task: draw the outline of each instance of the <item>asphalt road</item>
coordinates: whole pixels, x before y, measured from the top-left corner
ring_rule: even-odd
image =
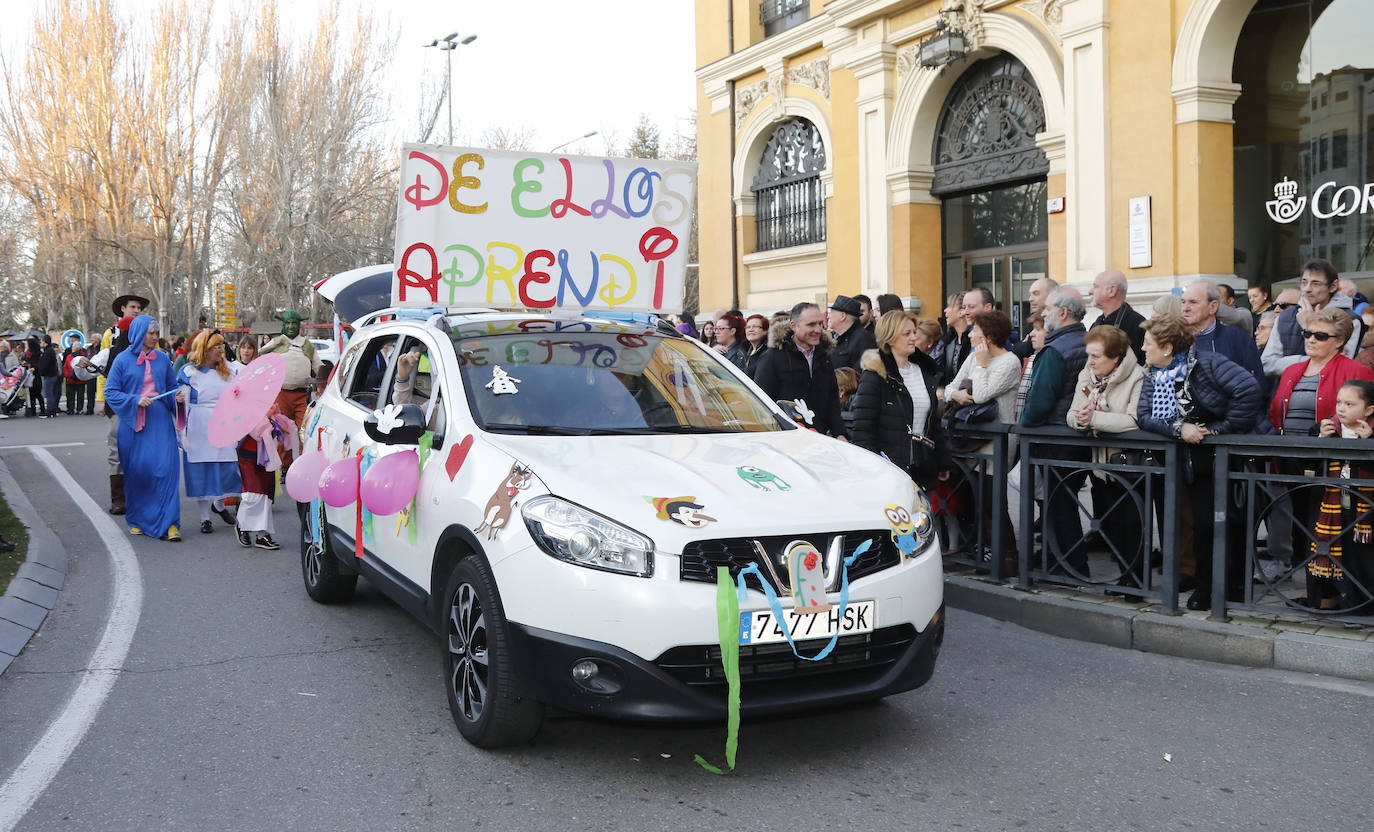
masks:
[[[659,829],[1139,829],[1371,828],[1374,685],[1215,665],[1064,640],[954,610],[935,679],[925,688],[872,705],[820,715],[743,723],[737,772],[716,778],[692,763],[693,753],[722,760],[724,727],[659,728],[553,717],[530,747],[492,753],[465,745],[450,720],[442,687],[439,644],[423,627],[363,583],[355,602],[332,608],[312,603],[301,588],[294,511],[282,500],[275,511],[281,552],[240,549],[227,525],[204,537],[189,523],[183,545],[133,538],[145,588],[142,616],[121,674],[82,742],[16,827],[23,830]],[[0,421],[0,456],[69,551],[72,567],[58,607],[28,649],[0,678],[0,779],[8,777],[68,698],[105,625],[112,581],[110,561],[90,523],[22,443],[84,442],[50,450],[103,507],[107,501],[102,418]]]

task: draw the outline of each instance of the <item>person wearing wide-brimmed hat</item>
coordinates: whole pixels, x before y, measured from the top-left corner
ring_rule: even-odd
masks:
[[[142,313],[149,304],[148,299],[134,294],[123,294],[113,299],[112,308],[116,323],[102,333],[100,347],[106,357],[96,380],[95,399],[95,413],[111,416],[107,437],[107,459],[110,469],[110,513],[120,515],[125,513],[125,504],[123,488],[123,472],[120,465],[117,437],[118,433],[118,420],[113,411],[106,408],[104,392],[108,374],[115,357],[112,347],[121,334],[128,331],[128,324],[121,330],[118,323],[123,319],[129,319]]]

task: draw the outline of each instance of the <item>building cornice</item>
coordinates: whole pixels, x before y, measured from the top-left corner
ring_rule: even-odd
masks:
[[[711,104],[712,113],[728,108],[728,82],[766,69],[772,64],[785,61],[789,57],[823,45],[823,38],[832,27],[832,22],[825,12],[791,29],[758,42],[705,66],[698,68],[696,77]]]
[[[1201,83],[1172,89],[1171,93],[1175,103],[1175,123],[1180,124],[1201,121],[1233,124],[1233,105],[1240,95],[1242,90],[1240,84],[1229,83]]]

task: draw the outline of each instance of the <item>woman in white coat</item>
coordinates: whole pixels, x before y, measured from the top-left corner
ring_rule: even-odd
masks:
[[[1074,397],[1066,418],[1068,426],[1095,435],[1125,432],[1138,429],[1136,415],[1144,374],[1131,347],[1129,336],[1117,327],[1104,325],[1092,328],[1084,338],[1087,361],[1077,380]],[[1136,474],[1123,474],[1126,483],[1141,488],[1129,488],[1120,480],[1102,471],[1095,471],[1090,479],[1094,511],[1101,523],[1102,537],[1115,564],[1121,571],[1118,586],[1143,588],[1142,530],[1151,517],[1147,506],[1143,511],[1143,484]],[[1093,462],[1108,462],[1117,451],[1094,442]]]
[[[235,445],[220,449],[210,444],[208,434],[211,414],[217,401],[236,373],[226,362],[224,339],[218,331],[204,330],[196,336],[187,355],[187,361],[178,372],[175,383],[186,390],[187,415],[185,428],[182,432],[183,467],[186,496],[197,501],[200,517],[200,532],[207,534],[212,533],[211,512],[215,513],[232,526],[236,519],[224,504],[224,497],[237,497],[242,489]]]

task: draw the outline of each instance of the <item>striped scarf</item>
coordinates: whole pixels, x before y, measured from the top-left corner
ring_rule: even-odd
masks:
[[[1166,423],[1173,423],[1181,416],[1181,410],[1176,389],[1177,384],[1185,378],[1189,368],[1188,353],[1176,354],[1170,364],[1166,367],[1153,370],[1152,377],[1154,386],[1151,404],[1151,413],[1152,417]]]
[[[1308,563],[1308,573],[1315,577],[1343,581],[1346,577],[1340,561],[1345,551],[1341,543],[1346,527],[1344,505],[1348,495],[1336,483],[1350,478],[1344,464],[1338,460],[1328,461],[1327,476],[1332,483],[1324,491],[1314,530],[1314,540],[1310,546],[1310,552],[1313,556]],[[1355,490],[1359,496],[1352,507],[1356,516],[1350,540],[1358,544],[1368,544],[1374,537],[1374,530],[1370,515],[1374,510],[1374,488],[1359,486]],[[1357,476],[1364,478],[1366,472],[1358,472]]]

